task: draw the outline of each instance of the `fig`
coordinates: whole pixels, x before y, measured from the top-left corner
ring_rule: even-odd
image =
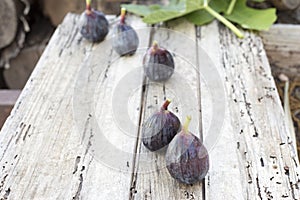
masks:
[[[175,66],[174,64],[174,60],[172,54],[167,50],[158,46],[158,42],[154,41],[152,47],[149,48],[143,58],[143,64],[144,72],[149,79],[153,81],[157,81],[159,82],[168,80],[172,75],[174,71]]]
[[[170,143],[167,150],[165,160],[166,158],[166,165],[169,172],[172,177],[183,183],[188,184],[192,184],[203,179],[206,175],[209,169],[209,158],[208,153],[205,147],[202,143],[200,139],[190,132],[189,133],[188,127],[191,120],[191,116],[188,116],[184,125],[182,129],[173,139]]]
[[[126,24],[125,19],[126,9],[122,7],[121,11],[121,15],[120,22],[114,27],[113,32],[114,32],[114,36],[112,39],[112,44],[113,48],[120,56],[131,55],[135,53],[139,45],[139,40],[138,36],[136,32],[131,26]]]
[[[168,145],[173,138],[178,132],[180,129],[181,125],[179,120],[177,116],[168,110],[168,105],[169,105],[171,101],[170,100],[166,100],[163,105],[159,111],[155,113],[147,119],[142,128],[142,135],[143,137],[142,141],[145,147],[149,149],[151,151],[156,151]]]
[[[109,29],[109,24],[105,16],[102,12],[95,10],[91,8],[91,0],[86,0],[86,10],[82,13],[79,21],[80,25],[80,32],[83,37],[89,41],[94,42],[102,42],[108,33]]]

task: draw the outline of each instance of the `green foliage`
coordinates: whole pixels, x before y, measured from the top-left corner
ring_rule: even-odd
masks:
[[[195,11],[185,16],[186,19],[192,23],[196,25],[202,25],[207,24],[214,20],[215,17],[210,14],[204,9],[200,9],[200,10]],[[219,13],[224,12],[226,12],[225,11],[229,4],[229,1],[227,0],[212,0],[209,4],[212,9]]]
[[[161,6],[156,4],[149,6],[142,5],[130,4],[125,4],[121,6],[127,9],[126,10],[140,16],[144,16],[143,17],[148,15],[156,11],[161,9]]]
[[[269,9],[261,10],[250,8],[246,5],[246,0],[211,0],[208,5],[207,0],[171,0],[169,4],[165,6],[155,4],[155,5],[148,6],[131,4],[125,4],[121,6],[125,8],[130,12],[144,17],[143,19],[144,23],[153,24],[170,20],[180,17],[185,17],[189,21],[197,25],[201,25],[209,23],[215,18],[219,20],[223,23],[240,37],[243,37],[242,33],[234,26],[231,22],[238,24],[242,27],[246,29],[259,30],[264,30],[269,28],[276,20],[276,16],[275,9]]]
[[[267,30],[276,20],[276,10],[274,9],[267,9],[261,10],[250,8],[246,5],[246,0],[238,0],[236,3],[235,8],[232,12],[231,15],[225,15],[225,17],[229,20],[238,24],[242,27],[246,29],[259,30]]]
[[[199,9],[203,8],[203,4],[202,0],[173,0],[166,6],[161,6],[156,4],[151,6],[137,5],[133,4],[127,5],[129,4],[122,5],[122,7],[126,8],[128,11],[144,17],[143,21],[146,23],[151,24],[160,23],[158,22],[166,21],[183,16],[192,12]]]

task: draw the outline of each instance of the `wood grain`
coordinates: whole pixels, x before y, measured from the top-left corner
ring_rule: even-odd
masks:
[[[68,15],[62,25],[58,28],[23,91],[8,121],[2,130],[0,143],[1,151],[1,197],[8,197],[12,199],[98,199],[122,199],[129,194],[131,171],[131,157],[127,163],[119,163],[123,170],[120,174],[119,169],[113,169],[100,162],[96,154],[91,153],[89,143],[82,142],[82,136],[94,143],[91,136],[97,134],[93,119],[95,115],[82,115],[79,119],[85,125],[82,130],[81,122],[76,125],[77,115],[84,114],[74,106],[75,91],[79,92],[76,87],[80,83],[81,79],[99,84],[97,74],[87,70],[97,66],[99,73],[108,68],[112,57],[105,57],[104,48],[108,53],[112,52],[109,38],[102,44],[92,44],[83,39],[79,33],[76,23],[78,19],[78,15]],[[115,64],[111,71],[107,71],[107,80],[101,84],[100,89],[115,80],[114,71],[122,66]],[[94,94],[87,90],[80,103],[89,104]],[[84,89],[89,89],[90,82],[80,86]],[[134,144],[125,146],[133,150]],[[80,74],[85,67],[88,73]],[[84,74],[91,75],[89,79],[85,79]],[[99,66],[99,61],[91,58],[100,59],[103,63]],[[105,130],[111,125],[107,123]],[[125,64],[126,57],[121,61]],[[16,180],[20,184],[13,184]],[[121,144],[120,138],[116,138]],[[26,164],[27,160],[31,164]],[[112,179],[107,177],[117,177]],[[14,129],[10,128],[15,125]]]
[[[165,27],[155,28],[151,39],[157,41],[160,46],[165,48],[174,54],[175,72],[171,78],[164,83],[157,83],[147,80],[144,96],[144,100],[142,120],[143,122],[155,112],[159,110],[163,103],[167,99],[171,99],[170,110],[176,114],[182,122],[188,114],[193,117],[190,127],[190,131],[200,137],[199,124],[200,120],[198,99],[199,83],[199,73],[196,64],[196,48],[194,40],[188,38],[195,36],[195,29],[193,25],[181,20],[167,24],[167,29],[160,29]],[[156,152],[150,152],[139,140],[138,149],[138,157],[136,163],[136,170],[132,184],[135,190],[132,194],[132,199],[182,199],[189,198],[202,199],[202,183],[193,184],[193,186],[181,184],[172,178],[168,172],[165,165],[165,148]],[[140,128],[140,139],[142,137]],[[190,54],[188,57],[186,53]],[[190,42],[187,40],[193,40]],[[191,49],[188,51],[185,49]]]
[[[109,35],[103,43],[91,44],[82,38],[77,27],[78,15],[69,14],[57,29],[20,96],[11,114],[0,133],[0,198],[5,199],[236,199],[299,199],[299,163],[286,126],[283,119],[283,112],[261,39],[252,33],[245,32],[246,38],[242,40],[238,39],[227,29],[215,22],[207,26],[199,28],[180,20],[167,23],[168,31],[158,27],[152,32],[137,18],[131,18],[130,23],[136,28],[141,40],[139,49],[135,56],[119,58],[111,48],[110,40],[114,35]],[[169,108],[182,120],[188,113],[193,116],[191,131],[203,138],[204,144],[208,146],[211,167],[204,182],[193,185],[182,185],[170,177],[164,165],[164,152],[149,153],[141,143],[141,125],[148,116],[160,107],[165,98],[174,99]],[[144,78],[140,65],[143,53],[153,39],[173,52],[176,60],[176,73],[164,84],[153,83]],[[218,99],[215,93],[223,95]],[[224,113],[214,114],[223,109]],[[189,40],[194,41],[191,46]]]
[[[224,129],[221,134],[219,141],[211,152],[212,166],[208,179],[209,179],[206,190],[210,199],[280,199],[284,198],[293,199],[299,199],[298,179],[299,167],[298,159],[295,154],[295,149],[290,142],[290,134],[284,122],[284,118],[280,100],[277,93],[274,81],[272,77],[268,61],[260,38],[253,34],[247,33],[245,39],[241,40],[237,39],[230,31],[221,25],[216,27],[216,24],[212,24],[203,28],[201,32],[203,36],[202,43],[210,56],[216,58],[215,62],[219,69],[224,82],[227,95],[226,105],[227,113],[224,124]],[[212,31],[206,29],[214,29],[215,34],[217,31],[220,39],[216,41],[214,37],[204,34]],[[244,192],[226,192],[235,190]],[[215,191],[223,191],[216,195]],[[215,46],[220,48],[213,48]]]
[[[299,50],[300,42],[299,38],[300,32],[300,25],[280,24],[274,24],[268,31],[264,31],[260,32],[268,58],[272,67],[273,75],[279,75],[280,73],[284,73],[290,77],[294,78],[299,75],[300,71],[300,66],[299,62],[300,58],[300,48]]]

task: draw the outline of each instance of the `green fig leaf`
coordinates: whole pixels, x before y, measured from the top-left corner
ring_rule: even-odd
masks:
[[[127,11],[143,17],[152,13],[157,10],[159,10],[161,9],[161,5],[155,4],[148,6],[144,5],[128,4],[122,4],[121,7],[125,8]]]
[[[202,25],[207,24],[214,20],[214,17],[210,14],[204,9],[203,9],[192,12],[184,17],[190,22],[196,25]],[[217,12],[225,12],[229,4],[230,0],[211,0],[209,4],[209,6]]]
[[[211,15],[205,10],[199,10],[195,11],[185,16],[186,19],[190,22],[196,25],[202,26],[201,25],[207,24],[214,20],[214,17]]]
[[[122,7],[126,8],[128,11],[133,13],[144,17],[143,20],[144,22],[149,24],[153,24],[161,22],[166,21],[183,16],[187,14],[202,8],[203,6],[203,0],[173,0],[166,6],[161,6],[156,4],[154,7],[152,6],[135,5],[129,4],[130,5],[122,4]]]
[[[201,25],[206,24],[212,21],[215,17],[221,21],[225,21],[224,16],[228,21],[234,22],[238,24],[242,27],[246,29],[259,30],[265,30],[269,28],[276,20],[276,9],[268,9],[260,10],[248,7],[246,4],[246,0],[234,0],[233,4],[232,0],[210,0],[209,2],[209,6],[205,6],[203,2],[207,3],[208,0],[170,0],[168,5],[164,5],[166,6],[156,4],[148,6],[143,5],[127,4],[120,5],[125,8],[130,12],[144,17],[143,19],[144,23],[153,24],[170,20],[176,18],[181,17],[185,17],[189,21],[196,25]],[[226,25],[232,30],[240,37],[236,27],[228,22]],[[255,1],[263,1],[261,0],[252,0]],[[231,2],[231,6],[229,6]],[[230,12],[228,11],[230,8]],[[224,14],[229,13],[231,14]]]
[[[246,0],[237,0],[237,1],[233,10],[231,14],[227,15],[223,16],[225,17],[229,20],[238,24],[242,27],[246,29],[259,30],[267,30],[276,20],[276,9],[272,9],[274,8],[260,10],[251,8],[246,6]]]

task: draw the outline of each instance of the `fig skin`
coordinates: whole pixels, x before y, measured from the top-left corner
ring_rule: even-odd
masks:
[[[150,80],[159,82],[166,81],[171,77],[174,72],[175,66],[173,57],[171,53],[167,50],[158,46],[157,42],[155,41],[152,46],[152,47],[149,48],[144,56],[143,61],[143,66],[145,75],[150,79]]]
[[[156,151],[168,145],[173,138],[180,130],[181,126],[180,121],[176,115],[171,112],[167,110],[167,108],[170,102],[171,101],[167,100],[166,101],[159,111],[157,112],[147,119],[143,126],[142,131],[142,137],[143,135],[142,141],[145,147],[149,149],[151,151]]]
[[[109,31],[109,24],[105,16],[102,12],[92,9],[91,10],[90,2],[91,1],[87,0],[87,4],[85,12],[82,13],[80,19],[80,32],[82,36],[86,39],[91,42],[100,42],[104,40]]]
[[[113,32],[114,32],[114,36],[112,40],[112,45],[115,51],[121,56],[129,55],[133,55],[136,51],[139,45],[139,40],[138,36],[136,32],[131,26],[126,24],[125,19],[125,14],[126,10],[122,7],[121,14],[121,18],[119,23],[114,27]]]
[[[167,150],[166,155],[166,165],[169,172],[172,177],[183,183],[188,184],[192,184],[202,180],[206,175],[209,169],[209,158],[208,153],[205,147],[202,143],[200,139],[188,131],[187,127],[189,122],[187,122],[181,132],[176,135],[170,143]],[[190,119],[186,121],[190,121]]]

